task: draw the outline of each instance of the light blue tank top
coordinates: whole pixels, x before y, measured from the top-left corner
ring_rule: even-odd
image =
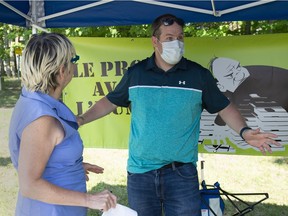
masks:
[[[47,164],[42,177],[49,182],[63,188],[81,192],[86,192],[86,184],[84,168],[82,164],[83,160],[83,143],[77,130],[78,126],[74,115],[70,109],[60,101],[56,100],[48,95],[37,92],[28,92],[23,87],[22,93],[14,108],[10,124],[9,137],[9,145],[12,162],[16,169],[18,169],[18,158],[21,139],[21,135],[25,127],[38,118],[42,116],[51,116],[59,120],[63,127],[65,132],[65,136],[62,142],[55,147]],[[87,214],[87,208],[83,207],[73,206],[54,205],[23,197],[19,191],[15,214],[17,216],[83,216]]]

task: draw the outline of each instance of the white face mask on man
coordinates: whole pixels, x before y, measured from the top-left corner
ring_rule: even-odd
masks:
[[[159,52],[159,50],[157,49],[159,53],[161,54],[162,59],[167,63],[173,65],[177,64],[181,59],[184,53],[184,44],[182,41],[176,40],[172,40],[174,41],[162,42],[162,43],[159,41],[162,45],[162,53]]]

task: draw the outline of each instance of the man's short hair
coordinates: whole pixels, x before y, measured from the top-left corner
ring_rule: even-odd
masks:
[[[171,14],[165,14],[156,18],[153,22],[151,27],[152,31],[152,36],[154,36],[159,37],[161,33],[160,31],[160,27],[163,25],[165,26],[169,26],[173,24],[175,22],[183,28],[185,24],[183,20],[183,19],[177,17]]]

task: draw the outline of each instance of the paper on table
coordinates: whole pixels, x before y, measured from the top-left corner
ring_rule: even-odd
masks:
[[[121,205],[122,204],[117,204],[115,208],[112,208],[105,212],[103,212],[102,216],[138,216],[137,212],[134,210],[125,206]]]

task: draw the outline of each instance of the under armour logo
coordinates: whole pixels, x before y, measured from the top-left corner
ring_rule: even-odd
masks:
[[[182,85],[180,84],[185,85],[185,81],[179,81],[179,85]]]

